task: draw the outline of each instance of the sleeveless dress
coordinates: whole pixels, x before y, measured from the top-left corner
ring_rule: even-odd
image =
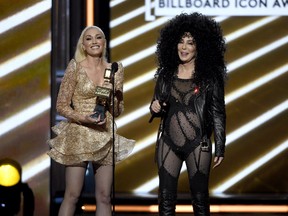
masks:
[[[59,90],[56,108],[59,114],[67,119],[52,127],[52,131],[56,134],[55,138],[48,140],[48,144],[51,148],[47,154],[54,160],[59,163],[65,165],[74,165],[89,161],[95,162],[104,165],[111,165],[113,157],[113,121],[111,113],[106,110],[106,123],[104,126],[100,126],[92,124],[82,124],[78,121],[82,116],[93,112],[96,105],[96,99],[95,90],[96,86],[88,76],[84,68],[73,59],[69,63],[66,70]],[[116,124],[114,127],[114,142],[115,162],[118,162],[128,157],[135,145],[135,141],[116,134]],[[118,63],[119,67],[118,71],[115,75],[115,92],[119,91],[123,92],[124,69],[121,63]],[[114,108],[115,116],[119,116],[124,111],[124,100],[118,101],[115,96]]]

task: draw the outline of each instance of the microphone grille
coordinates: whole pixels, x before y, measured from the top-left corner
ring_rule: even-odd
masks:
[[[118,63],[117,62],[113,62],[111,67],[112,73],[114,73],[118,71]]]

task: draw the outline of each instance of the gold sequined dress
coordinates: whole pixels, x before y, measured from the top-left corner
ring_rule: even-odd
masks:
[[[84,115],[90,114],[95,109],[96,101],[95,90],[96,86],[88,76],[84,68],[73,59],[69,63],[65,72],[59,91],[56,108],[59,114],[65,117],[67,120],[62,121],[51,129],[56,134],[55,138],[48,140],[48,143],[51,148],[48,153],[51,158],[59,163],[66,165],[72,165],[81,163],[87,161],[93,161],[105,165],[112,165],[113,141],[113,135],[112,131],[113,127],[112,116],[108,111],[106,112],[107,120],[105,126],[100,126],[92,124],[81,124],[79,120]],[[115,161],[118,162],[128,157],[135,145],[135,141],[116,134],[116,127],[115,125],[114,145]],[[118,71],[115,75],[115,92],[119,91],[123,92],[124,70],[122,64],[118,63],[119,67]],[[124,102],[119,100],[119,102],[115,96],[114,108],[115,116],[119,116],[124,111]]]

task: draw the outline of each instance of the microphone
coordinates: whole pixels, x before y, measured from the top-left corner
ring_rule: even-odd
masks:
[[[118,64],[117,62],[113,62],[111,66],[111,80],[110,80],[112,83],[112,92],[110,100],[111,100],[110,103],[112,107],[112,123],[113,121],[112,128],[112,150],[113,160],[112,164],[113,170],[113,182],[112,189],[113,193],[112,195],[114,199],[115,197],[115,125],[114,121],[115,117],[114,103],[114,97],[118,98],[118,107],[119,105],[119,98],[121,98],[121,96],[123,101],[123,95],[122,92],[118,90],[115,92],[114,86],[115,84],[114,82],[115,74],[118,70]],[[114,204],[113,206],[113,214],[114,212]],[[117,93],[118,91],[118,95]]]
[[[159,113],[157,113],[153,112],[149,120],[149,123],[151,123],[156,116],[160,114],[160,116],[165,114],[167,110],[167,103],[164,107],[164,102],[163,101],[159,101],[159,103],[161,107],[161,109]]]
[[[117,62],[113,62],[111,66],[111,73],[114,74],[118,71],[118,63]]]

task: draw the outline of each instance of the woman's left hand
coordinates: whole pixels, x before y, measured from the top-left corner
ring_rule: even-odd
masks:
[[[225,158],[223,157],[217,157],[217,155],[214,159],[214,163],[215,163],[213,167],[213,169],[219,166],[223,160]]]

